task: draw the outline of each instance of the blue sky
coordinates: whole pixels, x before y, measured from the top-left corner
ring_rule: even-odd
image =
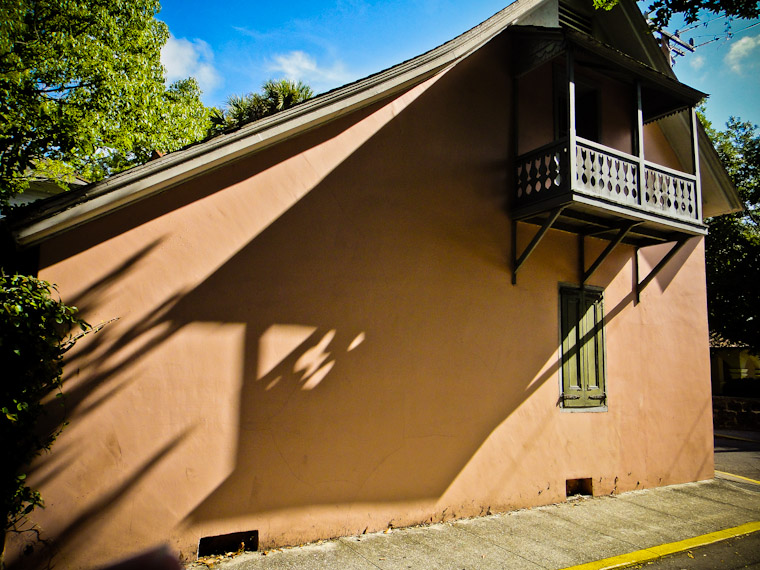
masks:
[[[429,50],[478,24],[503,8],[508,0],[470,0],[466,3],[448,0],[342,0],[305,2],[298,0],[276,4],[235,0],[163,0],[159,18],[168,24],[171,36],[161,55],[169,81],[193,75],[200,82],[205,104],[221,106],[229,95],[257,91],[266,79],[285,77],[303,80],[319,93],[379,71]],[[714,41],[677,60],[675,69],[680,80],[711,95],[707,105],[708,117],[721,129],[730,114],[760,124],[760,24],[745,30],[759,20],[735,20],[732,24],[733,38]],[[718,19],[683,34],[686,39],[693,37],[696,45],[725,35],[725,19]],[[679,22],[669,28],[674,32]]]
[[[760,124],[760,20],[735,20],[730,24],[731,38],[726,35],[726,19],[708,15],[698,27],[682,33],[682,37],[688,39],[693,38],[695,46],[703,45],[691,53],[676,58],[675,71],[679,80],[710,95],[707,104],[708,118],[713,122],[713,126],[723,128],[728,117],[732,115],[755,124]],[[670,27],[670,31],[691,28],[697,24],[686,25],[682,22]]]

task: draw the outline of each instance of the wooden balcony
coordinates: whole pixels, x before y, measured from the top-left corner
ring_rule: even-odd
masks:
[[[525,28],[515,32],[515,122],[517,126],[516,146],[525,150],[514,162],[515,175],[511,199],[511,219],[576,233],[642,246],[667,242],[680,242],[691,236],[707,234],[702,221],[696,115],[693,108],[704,95],[585,34],[569,29],[555,30]],[[679,113],[687,113],[683,131],[669,144],[677,159],[670,162],[684,164],[691,171],[683,172],[646,160],[645,126]],[[630,125],[630,148],[627,153],[602,144],[602,133],[618,132],[617,143],[624,144],[626,124]],[[544,136],[553,130],[555,141],[527,150],[545,140]],[[658,148],[652,148],[652,156],[657,156]]]
[[[605,233],[614,234],[623,226],[631,226],[624,241],[641,245],[670,241],[686,235],[699,235],[707,233],[701,219],[701,198],[696,176],[658,165],[576,136],[573,145],[567,138],[544,146],[518,157],[516,161],[516,180],[512,205],[513,219],[541,224],[555,211],[560,210],[553,227],[603,238]]]
[[[516,283],[516,275],[550,228],[578,234],[578,283],[586,284],[603,261],[622,242],[638,248],[666,242],[674,245],[645,279],[637,280],[636,296],[686,243],[690,237],[708,233],[702,221],[702,203],[699,165],[698,128],[695,106],[705,95],[678,82],[673,76],[658,71],[584,33],[568,29],[524,28],[514,32],[514,43],[516,148],[523,149],[515,160],[510,205],[512,224],[512,283]],[[585,241],[588,236],[610,241],[607,246],[590,265],[585,262]],[[522,221],[541,226],[528,245],[518,244],[516,225]],[[670,139],[657,141],[648,125],[661,120],[671,121]],[[691,170],[685,173],[644,159],[648,155]],[[630,135],[630,147],[626,153],[596,141],[627,146],[626,135]],[[555,141],[539,146],[549,138],[552,132]]]

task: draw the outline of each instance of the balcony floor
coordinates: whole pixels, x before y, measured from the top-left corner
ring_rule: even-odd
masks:
[[[706,235],[707,231],[705,225],[680,224],[674,225],[672,221],[662,221],[655,219],[647,219],[631,213],[613,210],[573,199],[570,194],[566,199],[557,199],[532,205],[528,208],[512,212],[514,220],[537,225],[543,225],[557,207],[564,206],[562,212],[553,224],[552,228],[577,234],[605,239],[613,239],[622,227],[633,221],[638,224],[629,230],[622,243],[640,247],[676,241],[698,235]]]
[[[557,229],[604,239],[616,236],[622,228],[631,227],[622,242],[641,246],[669,242],[708,233],[700,218],[701,198],[697,176],[667,168],[578,137],[576,142],[559,140],[518,157],[516,168],[516,183],[511,213],[515,220],[541,225],[561,210],[551,227]]]

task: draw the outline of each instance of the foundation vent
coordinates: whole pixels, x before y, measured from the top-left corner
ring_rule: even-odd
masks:
[[[576,496],[593,496],[592,479],[590,478],[581,478],[579,479],[570,479],[566,480],[566,498],[570,498]]]
[[[222,535],[201,538],[199,542],[198,551],[198,558],[213,555],[219,555],[231,552],[250,551],[254,551],[258,550],[258,530],[239,532]]]

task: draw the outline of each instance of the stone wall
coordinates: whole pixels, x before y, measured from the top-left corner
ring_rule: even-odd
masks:
[[[734,429],[760,431],[760,399],[719,396],[713,396],[713,416],[715,429]]]

